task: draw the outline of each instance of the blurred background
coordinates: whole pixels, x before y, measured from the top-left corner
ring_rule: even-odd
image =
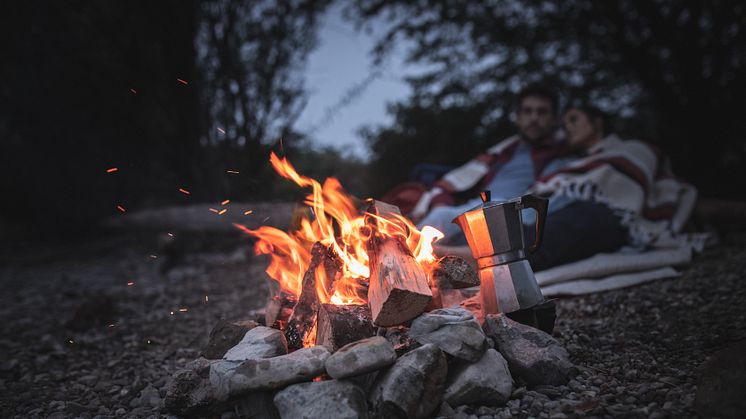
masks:
[[[606,111],[617,134],[658,144],[671,158],[675,173],[698,187],[703,197],[742,201],[746,183],[746,6],[736,1],[469,1],[437,0],[273,1],[28,1],[0,4],[0,184],[2,226],[31,225],[49,231],[89,232],[99,220],[116,215],[118,204],[129,211],[198,202],[292,200],[304,194],[274,174],[267,161],[271,150],[288,157],[302,173],[319,179],[336,175],[353,195],[374,196],[407,179],[417,163],[457,165],[514,132],[512,110],[514,95],[526,82],[542,80],[557,86],[564,104],[577,98],[590,100]]]

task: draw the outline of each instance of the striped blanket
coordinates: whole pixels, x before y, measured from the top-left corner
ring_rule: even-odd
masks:
[[[629,228],[632,247],[673,247],[684,239],[678,235],[692,211],[696,202],[697,193],[695,187],[675,178],[666,159],[652,146],[636,140],[623,140],[613,135],[606,138],[589,151],[589,155],[569,164],[563,168],[538,180],[528,192],[551,199],[563,196],[580,200],[590,200],[605,204],[621,217],[622,223]]]
[[[417,219],[421,218],[436,205],[457,205],[454,194],[467,191],[479,185],[483,187],[488,185],[497,172],[511,159],[521,140],[517,134],[501,141],[473,159],[459,167],[450,171],[435,183],[431,189],[420,188],[415,192],[411,191],[414,187],[411,182],[399,186],[386,194],[382,200],[400,207],[404,215]],[[537,179],[550,162],[556,158],[568,154],[568,150],[553,139],[550,143],[538,145],[533,145],[531,149],[531,159],[533,163],[534,178]],[[415,193],[417,197],[414,201],[405,195]]]

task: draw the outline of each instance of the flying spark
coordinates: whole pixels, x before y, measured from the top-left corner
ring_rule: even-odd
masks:
[[[129,89],[131,93],[136,94],[137,94],[137,91],[135,89],[131,88]]]
[[[133,286],[134,284],[134,282],[132,281],[128,281],[127,284],[127,286]]]
[[[117,172],[119,169],[117,167],[113,167],[108,169],[107,168],[106,173],[110,173]]]
[[[220,212],[218,210],[213,208],[210,208],[208,209],[212,212],[216,213]]]
[[[205,297],[205,302],[209,302],[209,298],[206,294]]]
[[[221,215],[227,212],[227,208],[226,210],[225,208],[221,210],[217,213],[220,215]]]
[[[177,78],[177,81],[182,84],[187,85],[188,83],[187,81],[179,78]]]
[[[219,133],[220,132],[222,134],[226,134],[226,131],[222,128],[218,127],[217,129]]]
[[[187,190],[182,188],[179,188],[179,192],[180,192],[186,195],[190,195],[192,193]]]
[[[187,312],[188,310],[188,308],[179,308],[179,312]]]
[[[227,199],[223,201],[222,200],[221,205],[223,205],[223,206],[228,204],[229,202],[230,204],[230,200],[228,199]]]
[[[126,210],[123,206],[119,205],[116,206],[116,207],[119,211],[123,213],[127,211]]]
[[[226,170],[226,173],[233,174],[239,174],[239,171],[235,170]]]
[[[253,210],[248,210],[244,212],[244,215],[249,215],[253,213]]]

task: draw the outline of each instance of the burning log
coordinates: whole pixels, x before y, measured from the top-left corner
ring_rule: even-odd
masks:
[[[390,219],[394,216],[401,216],[401,211],[397,206],[393,205],[380,201],[372,200],[370,205],[368,209],[368,212],[377,216],[384,218]]]
[[[432,293],[428,285],[426,274],[408,250],[397,239],[391,238],[380,239],[376,238],[371,240],[369,247],[369,253],[371,257],[371,273],[368,297],[374,324],[378,326],[387,327],[404,323],[414,318],[423,312],[432,298]]]
[[[410,250],[398,239],[394,237],[382,237],[375,235],[368,242],[367,248],[370,260],[370,275],[368,295],[368,300],[375,326],[387,327],[397,325],[413,319],[424,311],[430,302],[433,296],[424,271],[420,264],[416,261]],[[368,212],[384,218],[390,219],[395,215],[401,215],[397,207],[377,201],[373,201]]]
[[[371,319],[371,312],[368,305],[344,305],[322,304],[318,312],[316,344],[325,346],[332,352],[351,342],[374,336],[376,332]]]
[[[325,285],[328,294],[333,288],[336,278],[341,274],[342,262],[331,247],[329,248],[318,242],[311,248],[312,258],[308,268],[303,277],[301,293],[285,328],[285,333],[289,348],[298,349],[302,347],[304,341],[311,332],[315,324],[320,303],[317,291],[317,269],[322,269],[327,280]]]

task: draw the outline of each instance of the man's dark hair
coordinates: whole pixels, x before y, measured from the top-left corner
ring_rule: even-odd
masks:
[[[552,111],[555,115],[558,111],[559,103],[559,98],[556,91],[543,83],[531,83],[518,92],[515,105],[517,110],[521,108],[523,101],[526,97],[539,97],[548,100],[552,107]]]

